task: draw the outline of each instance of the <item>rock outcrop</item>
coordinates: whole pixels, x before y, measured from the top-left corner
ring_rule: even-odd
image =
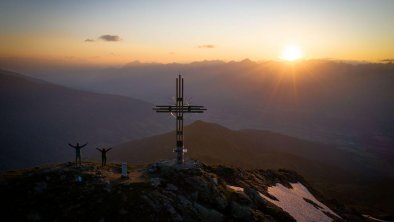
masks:
[[[290,214],[262,196],[276,200],[266,189],[278,183],[291,189],[291,183],[301,182],[323,203],[330,207],[339,216],[327,215],[333,221],[349,220],[356,221],[361,219],[358,215],[335,203],[327,202],[309,186],[303,178],[294,172],[283,170],[276,171],[270,170],[246,170],[222,166],[209,166],[197,161],[189,161],[183,166],[178,166],[172,161],[164,161],[139,168],[129,167],[130,177],[126,179],[120,177],[120,165],[115,164],[102,168],[93,163],[86,163],[80,168],[75,168],[71,163],[19,171],[12,171],[1,173],[0,182],[0,192],[6,207],[1,208],[2,214],[13,221],[185,221],[296,221]],[[315,204],[309,202],[305,204]]]

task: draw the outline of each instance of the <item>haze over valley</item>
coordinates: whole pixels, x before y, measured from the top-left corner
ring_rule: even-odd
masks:
[[[354,64],[324,60],[301,61],[294,63],[269,61],[265,62],[255,62],[247,60],[236,62],[206,61],[184,64],[148,64],[135,62],[127,64],[119,68],[86,68],[81,70],[75,69],[70,70],[62,68],[49,70],[42,66],[40,72],[33,72],[29,75],[74,88],[141,99],[154,104],[164,104],[173,103],[174,89],[172,88],[176,74],[181,72],[190,83],[186,83],[187,101],[192,104],[204,104],[210,109],[207,114],[198,118],[224,125],[233,129],[266,129],[310,140],[336,145],[345,149],[366,150],[383,158],[390,163],[394,163],[394,128],[394,106],[393,102],[394,88],[394,66],[390,64]]]

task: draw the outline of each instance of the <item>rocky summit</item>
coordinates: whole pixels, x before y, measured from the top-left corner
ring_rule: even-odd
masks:
[[[183,166],[176,165],[174,161],[163,161],[149,165],[128,166],[128,177],[121,177],[121,164],[111,164],[101,168],[98,163],[86,162],[80,167],[75,167],[72,163],[68,163],[21,170],[2,172],[0,176],[0,189],[2,200],[1,215],[11,221],[175,221],[317,221],[362,221],[362,216],[333,200],[325,198],[314,190],[301,176],[294,172],[286,170],[248,170],[223,166],[210,166],[200,162],[188,160]]]

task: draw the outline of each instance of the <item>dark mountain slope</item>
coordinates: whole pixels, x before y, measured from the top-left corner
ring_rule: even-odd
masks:
[[[94,150],[94,145],[111,144],[143,137],[166,131],[168,125],[165,118],[158,116],[153,112],[146,111],[151,109],[152,105],[146,102],[126,97],[92,93],[68,88],[56,85],[10,72],[0,70],[0,105],[1,109],[0,144],[0,169],[22,167],[49,162],[55,162],[72,158],[73,152],[66,144],[70,142],[90,143],[88,147],[82,150],[88,153]]]
[[[332,146],[304,140],[268,131],[258,130],[244,130],[234,131],[213,123],[208,123],[201,121],[197,121],[185,128],[185,146],[188,150],[187,156],[191,158],[205,161],[209,163],[220,163],[252,168],[286,168],[295,170],[310,179],[313,178],[343,180],[348,181],[354,179],[348,175],[358,176],[360,175],[373,177],[382,175],[387,173],[378,161],[374,162],[372,157],[351,153]],[[175,134],[172,132],[119,145],[113,152],[115,158],[125,158],[129,161],[139,163],[156,161],[165,158],[170,158],[174,156],[172,152],[174,145]],[[366,166],[363,164],[366,158],[372,165]]]
[[[185,127],[185,146],[188,150],[187,157],[204,161],[211,164],[226,164],[238,167],[272,169],[284,168],[296,171],[306,178],[314,187],[327,196],[335,198],[368,214],[381,215],[391,215],[393,207],[392,199],[394,191],[388,187],[394,185],[394,178],[391,166],[367,154],[360,152],[355,153],[339,149],[334,146],[312,142],[268,131],[258,130],[244,130],[234,131],[215,124],[198,121]],[[175,133],[172,132],[122,144],[116,147],[110,157],[122,161],[126,160],[132,163],[153,162],[161,159],[174,158],[175,154],[171,152],[175,142]]]

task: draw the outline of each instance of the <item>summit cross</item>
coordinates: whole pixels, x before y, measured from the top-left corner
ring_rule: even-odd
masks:
[[[159,113],[174,113],[176,120],[176,147],[173,151],[177,153],[177,164],[184,164],[184,153],[188,151],[184,147],[184,134],[183,119],[184,113],[202,113],[207,110],[204,106],[200,106],[184,105],[184,80],[180,74],[176,81],[176,105],[158,105],[152,109]]]

